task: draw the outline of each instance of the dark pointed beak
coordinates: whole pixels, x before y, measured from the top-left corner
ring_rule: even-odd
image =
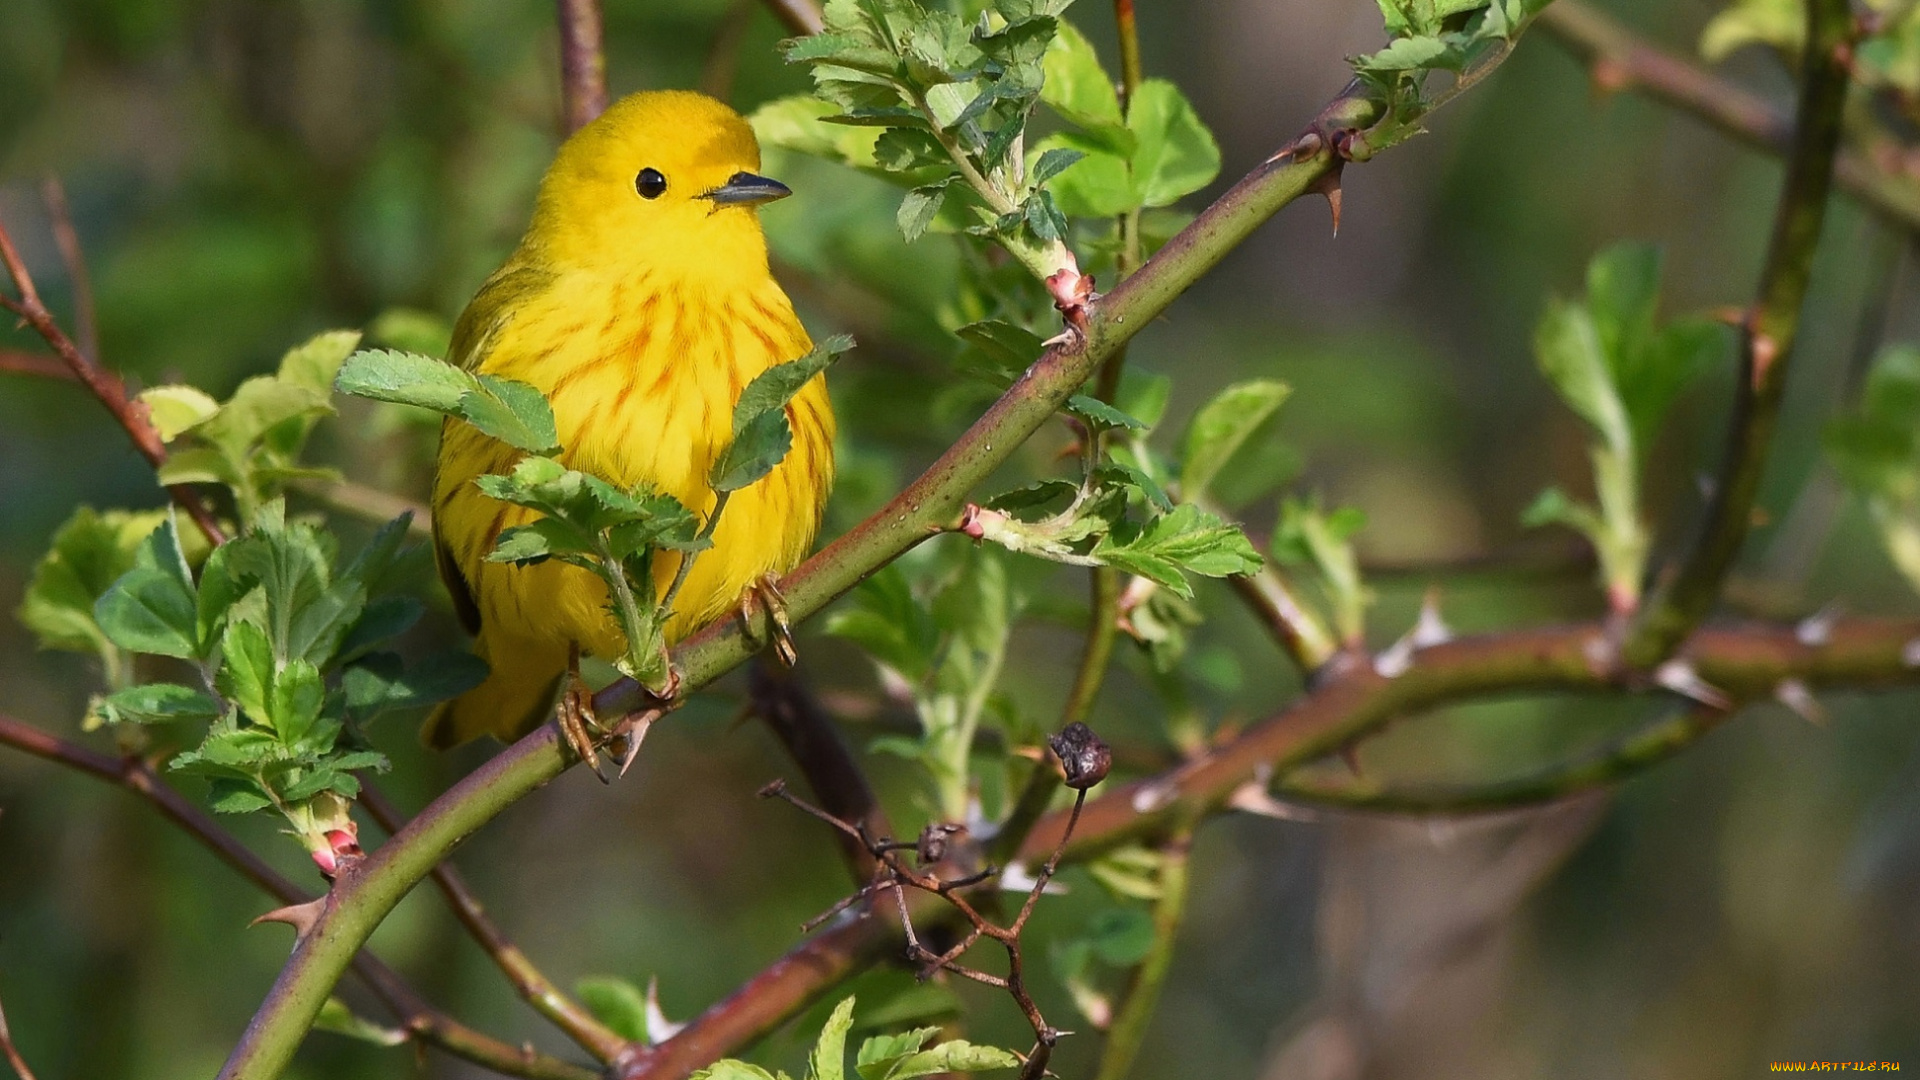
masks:
[[[737,172],[722,185],[700,195],[718,205],[739,205],[754,206],[784,198],[792,194],[791,189],[775,180],[746,172]]]

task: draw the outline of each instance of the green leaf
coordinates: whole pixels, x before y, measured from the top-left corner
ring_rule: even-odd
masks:
[[[1189,424],[1183,442],[1180,487],[1183,499],[1196,500],[1206,495],[1214,479],[1248,440],[1277,410],[1289,394],[1289,388],[1278,380],[1260,379],[1230,385],[1200,409]]]
[[[559,448],[554,418],[549,403],[539,391],[528,384],[481,374],[478,388],[469,391],[460,399],[460,412],[466,420],[484,433],[525,451],[538,454],[552,453]]]
[[[277,374],[283,382],[305,388],[323,396],[330,393],[339,369],[360,342],[360,332],[352,330],[334,330],[318,334],[283,354]]]
[[[221,692],[256,723],[270,726],[272,722],[270,699],[274,678],[274,660],[271,645],[264,630],[252,622],[236,621],[227,625],[222,642],[223,664],[216,679]]]
[[[329,996],[311,1025],[314,1030],[325,1031],[385,1047],[403,1046],[411,1038],[405,1030],[384,1027],[355,1014],[340,999]]]
[[[1709,61],[1718,62],[1744,46],[1755,44],[1766,45],[1793,56],[1802,51],[1805,32],[1804,0],[1739,0],[1714,16],[1703,30],[1699,45],[1700,54]]]
[[[184,686],[165,683],[156,683],[126,689],[97,700],[93,706],[93,713],[106,723],[126,722],[148,724],[193,720],[211,720],[219,715],[220,708],[213,698],[201,691]]]
[[[137,395],[137,401],[146,406],[149,420],[154,426],[163,442],[170,442],[214,416],[222,408],[218,401],[199,389],[184,385],[164,385],[150,388]]]
[[[459,415],[463,397],[479,388],[478,380],[464,370],[428,356],[384,349],[359,351],[349,356],[338,372],[334,386],[341,393],[424,408],[449,415]]]
[[[288,661],[273,677],[268,705],[272,726],[283,742],[292,745],[306,738],[319,718],[325,695],[325,688],[316,666],[303,658],[296,658]]]
[[[198,635],[197,598],[186,563],[180,551],[175,520],[169,515],[135,551],[135,567],[120,578],[94,605],[94,618],[104,633],[114,644],[131,651],[193,660],[204,654]]]
[[[1116,568],[1153,579],[1185,598],[1193,595],[1182,571],[1214,577],[1256,573],[1262,565],[1258,554],[1242,532],[1190,504],[1181,504],[1171,512],[1154,518],[1134,536],[1122,536],[1117,533],[1101,537],[1091,553],[1093,557]]]
[[[1083,128],[1122,128],[1123,121],[1114,81],[1104,70],[1092,45],[1071,23],[1061,20],[1045,54],[1042,100],[1064,119]]]
[[[581,1002],[597,1019],[627,1040],[642,1045],[651,1044],[647,1024],[647,1002],[644,993],[628,982],[613,976],[590,976],[579,980],[575,985],[575,991]]]
[[[872,128],[826,123],[824,119],[840,111],[836,106],[809,94],[800,94],[777,99],[761,106],[748,118],[762,147],[777,147],[841,162],[857,168],[872,169],[879,165],[895,166],[877,160],[876,143],[888,134]]]
[[[809,1080],[844,1080],[845,1042],[853,1022],[854,997],[847,997],[836,1006],[826,1023],[809,1057]]]
[[[1066,410],[1096,430],[1145,430],[1146,425],[1141,421],[1098,399],[1085,394],[1076,394],[1069,398],[1065,405]]]
[[[911,243],[920,238],[937,215],[946,194],[947,181],[915,188],[906,193],[895,218],[906,240]]]
[[[865,1040],[856,1055],[856,1071],[863,1080],[885,1080],[896,1064],[920,1051],[926,1043],[940,1032],[939,1027],[923,1027],[899,1034],[876,1036]]]
[[[97,601],[134,565],[136,549],[167,519],[166,511],[133,512],[116,510],[98,512],[82,505],[59,527],[27,586],[18,615],[22,623],[37,636],[41,648],[97,653],[106,659],[115,648],[94,617]]]
[[[723,1059],[693,1074],[688,1080],[785,1080],[757,1066],[731,1059]]]
[[[264,789],[255,779],[228,776],[215,776],[210,786],[208,802],[213,812],[226,814],[255,812],[272,806],[273,802]],[[175,768],[184,760],[184,756],[175,760]],[[198,771],[193,768],[183,771]]]
[[[1559,300],[1552,301],[1535,334],[1535,347],[1540,367],[1555,386],[1563,400],[1594,427],[1608,446],[1631,453],[1634,447],[1631,422],[1617,392],[1599,331],[1586,308]]]
[[[717,493],[742,489],[767,475],[782,461],[791,446],[792,432],[785,415],[785,407],[803,387],[853,346],[852,338],[840,334],[823,341],[803,357],[771,367],[755,378],[742,392],[733,412],[733,438],[726,450],[716,457],[709,474],[710,485]]]
[[[1397,39],[1381,50],[1357,59],[1353,65],[1361,72],[1379,73],[1417,70],[1429,67],[1449,53],[1449,45],[1437,36],[1411,36]]]
[[[397,350],[435,357],[445,357],[449,350],[453,327],[444,316],[433,312],[404,307],[394,307],[382,311],[367,328],[367,336],[374,341]]]
[[[340,680],[347,710],[363,724],[387,712],[426,707],[452,698],[483,683],[489,671],[485,661],[469,653],[456,651],[432,654],[404,667],[399,657],[390,653],[372,653],[346,669]]]
[[[1217,142],[1177,85],[1162,79],[1147,79],[1137,88],[1129,108],[1128,125],[1137,143],[1130,160],[1133,188],[1142,206],[1164,207],[1210,183],[1219,172],[1221,161]]]
[[[1008,1050],[972,1044],[962,1040],[953,1040],[911,1056],[898,1063],[887,1075],[887,1080],[908,1080],[937,1073],[970,1073],[1020,1067],[1022,1060]]]
[[[1086,156],[1085,152],[1067,147],[1056,147],[1043,152],[1032,166],[1029,175],[1029,183],[1038,186],[1043,185]]]

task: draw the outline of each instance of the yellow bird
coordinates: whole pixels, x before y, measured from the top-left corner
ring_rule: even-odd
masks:
[[[783,184],[757,175],[761,158],[753,131],[737,113],[712,98],[692,92],[664,91],[628,95],[564,142],[541,184],[531,222],[516,251],[480,288],[457,322],[449,359],[467,369],[532,384],[551,400],[564,463],[625,488],[647,483],[705,517],[716,501],[707,481],[710,465],[730,441],[732,409],[744,386],[769,367],[807,354],[812,344],[770,269],[757,208],[791,193]],[[443,426],[432,503],[438,565],[458,611],[492,672],[483,684],[437,709],[424,734],[429,743],[448,747],[483,734],[515,738],[544,719],[573,651],[617,657],[626,645],[597,576],[556,561],[521,567],[486,560],[500,533],[537,515],[487,497],[473,483],[478,475],[509,472],[521,454],[457,419]],[[731,497],[707,551],[697,556],[665,630],[670,643],[732,608],[747,589],[798,564],[813,542],[832,481],[834,422],[823,377],[817,377],[787,406],[794,437],[790,454],[771,474]],[[665,593],[680,557],[664,552],[653,563],[656,597]]]

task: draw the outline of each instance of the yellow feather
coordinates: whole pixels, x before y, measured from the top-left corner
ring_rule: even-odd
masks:
[[[627,488],[646,481],[704,516],[715,500],[704,478],[731,435],[731,411],[742,388],[763,370],[809,352],[812,344],[771,272],[756,209],[702,197],[741,173],[758,173],[759,147],[743,118],[703,94],[669,91],[629,95],[564,143],[542,183],[531,224],[514,255],[484,283],[457,323],[450,360],[469,369],[530,383],[551,398],[564,463]],[[607,610],[604,586],[589,572],[553,561],[524,568],[485,561],[501,529],[531,521],[534,513],[489,499],[473,485],[475,476],[508,471],[520,454],[457,420],[444,425],[433,497],[434,528],[441,571],[493,672],[484,684],[437,710],[424,735],[434,745],[451,745],[484,734],[515,738],[544,717],[572,646],[608,658],[624,650],[624,639]],[[666,631],[670,643],[728,610],[761,575],[791,570],[813,543],[832,479],[834,423],[823,378],[816,378],[788,406],[795,438],[789,455],[769,476],[732,496],[708,551],[697,556]],[[644,168],[665,176],[666,190],[649,199],[635,185]],[[656,595],[665,591],[679,559],[655,558]]]

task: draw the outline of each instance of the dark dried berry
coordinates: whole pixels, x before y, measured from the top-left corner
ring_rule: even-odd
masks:
[[[1085,723],[1074,722],[1048,739],[1049,746],[1062,764],[1067,786],[1076,789],[1090,788],[1105,779],[1111,767],[1111,750]]]

